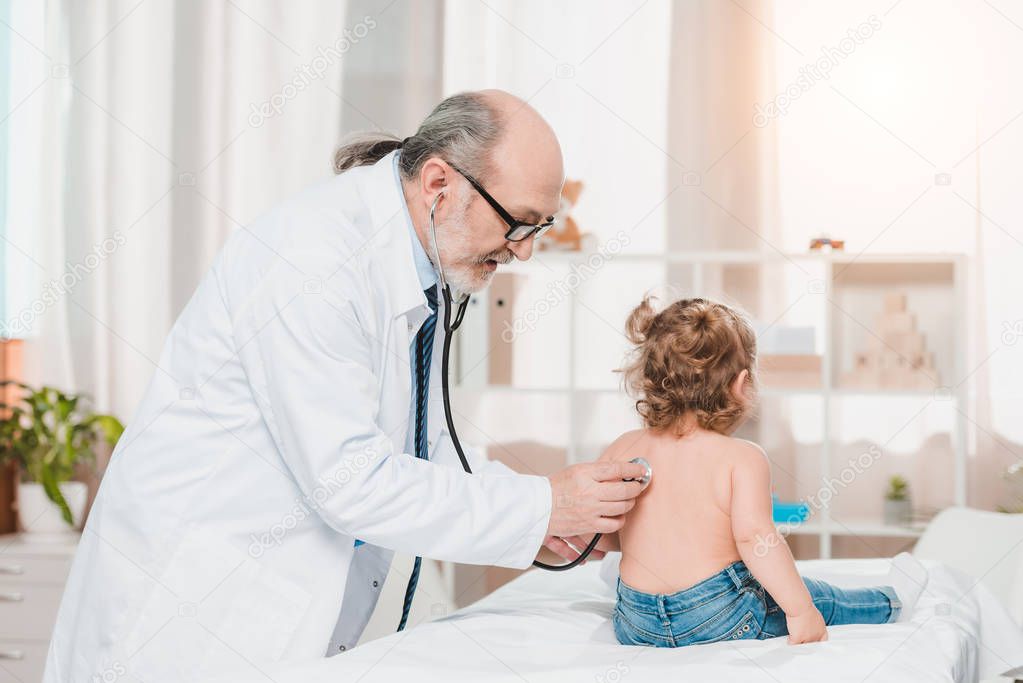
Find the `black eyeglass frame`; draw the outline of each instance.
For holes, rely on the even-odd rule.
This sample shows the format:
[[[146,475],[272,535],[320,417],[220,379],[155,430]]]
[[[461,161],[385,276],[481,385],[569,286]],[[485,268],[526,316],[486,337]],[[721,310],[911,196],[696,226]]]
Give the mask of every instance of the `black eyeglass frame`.
[[[509,227],[505,235],[506,241],[517,242],[522,241],[534,236],[538,238],[548,231],[555,224],[555,216],[548,216],[544,222],[537,224],[517,220],[494,199],[482,186],[476,179],[453,164],[447,162],[450,166],[467,180],[470,184],[488,203]]]

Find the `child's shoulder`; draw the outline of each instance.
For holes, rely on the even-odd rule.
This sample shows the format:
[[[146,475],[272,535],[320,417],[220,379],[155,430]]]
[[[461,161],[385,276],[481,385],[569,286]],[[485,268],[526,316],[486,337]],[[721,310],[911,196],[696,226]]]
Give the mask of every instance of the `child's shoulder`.
[[[733,465],[742,468],[762,469],[769,468],[767,454],[761,446],[751,441],[732,437],[723,437],[728,442],[725,446],[727,454]]]
[[[766,453],[760,445],[748,440],[728,436],[724,437],[735,452],[746,457],[761,458],[766,457]]]
[[[635,456],[625,457],[630,453],[641,443],[648,438],[648,429],[640,428],[623,433],[612,442],[604,451],[600,457],[600,460],[616,461],[619,460],[628,460]]]
[[[604,461],[624,461],[632,459],[638,453],[646,455],[652,450],[656,452],[674,452],[674,448],[692,448],[677,439],[668,439],[664,435],[645,428],[640,428],[620,434],[602,453],[599,460]],[[701,430],[697,438],[704,444],[695,452],[712,450],[715,455],[721,457],[722,462],[741,467],[761,467],[767,462],[766,452],[759,445],[753,442],[710,431]],[[666,449],[666,440],[671,442]]]

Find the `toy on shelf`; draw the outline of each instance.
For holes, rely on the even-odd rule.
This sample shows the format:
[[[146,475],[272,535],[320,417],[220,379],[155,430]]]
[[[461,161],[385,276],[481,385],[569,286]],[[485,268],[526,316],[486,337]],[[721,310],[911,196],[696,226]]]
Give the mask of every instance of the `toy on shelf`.
[[[906,310],[906,294],[892,293],[885,295],[883,312],[876,318],[876,326],[868,340],[867,351],[855,354],[853,369],[844,375],[841,384],[846,388],[922,390],[931,389],[940,384],[932,353],[926,350],[924,336],[917,328],[916,316]]]
[[[810,251],[840,251],[844,250],[844,240],[833,239],[825,236],[812,238],[809,247]]]
[[[773,389],[817,389],[821,387],[821,379],[822,357],[815,353],[815,329],[811,326],[789,326],[778,324],[771,324],[764,327],[757,325],[758,360],[760,380],[763,386]]]
[[[809,506],[804,503],[798,502],[783,502],[779,500],[777,496],[772,495],[772,501],[773,505],[772,516],[775,523],[792,525],[799,524],[807,520],[810,512]]]
[[[542,251],[581,251],[583,247],[583,240],[585,236],[581,232],[577,224],[570,214],[576,204],[584,186],[583,181],[571,180],[566,180],[562,190],[560,207],[555,216],[555,222],[552,228],[537,243],[538,249]]]
[[[822,356],[814,354],[766,354],[758,358],[758,369],[760,381],[763,386],[773,389],[817,389],[821,388],[822,362]]]

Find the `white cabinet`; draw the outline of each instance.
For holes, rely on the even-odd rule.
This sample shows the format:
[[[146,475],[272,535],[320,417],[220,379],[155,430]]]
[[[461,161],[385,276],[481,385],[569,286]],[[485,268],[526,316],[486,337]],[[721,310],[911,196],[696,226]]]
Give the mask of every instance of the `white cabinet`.
[[[79,538],[77,534],[53,540],[41,540],[22,534],[0,535],[0,683],[17,683],[41,680],[48,646],[65,582],[69,573],[73,554]]]

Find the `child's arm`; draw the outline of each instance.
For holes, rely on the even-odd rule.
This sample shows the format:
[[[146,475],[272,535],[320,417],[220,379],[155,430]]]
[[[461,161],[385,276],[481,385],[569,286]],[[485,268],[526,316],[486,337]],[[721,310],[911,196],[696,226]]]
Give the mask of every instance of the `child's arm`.
[[[736,445],[740,452],[731,474],[731,520],[733,535],[740,555],[749,570],[785,612],[789,635],[789,643],[815,642],[827,639],[826,626],[795,566],[794,560],[786,542],[774,525],[772,511],[770,467],[766,456],[760,448],[754,444],[739,441]]]

